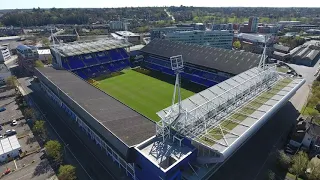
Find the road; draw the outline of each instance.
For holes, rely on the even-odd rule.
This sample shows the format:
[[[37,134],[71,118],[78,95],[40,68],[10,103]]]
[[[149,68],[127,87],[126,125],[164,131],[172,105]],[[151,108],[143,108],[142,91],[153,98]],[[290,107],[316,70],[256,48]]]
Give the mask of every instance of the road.
[[[81,171],[81,177],[78,179],[92,179],[96,180],[115,179],[115,178],[110,172],[100,161],[89,149],[76,135],[69,127],[69,126],[65,124],[65,120],[58,114],[54,107],[50,106],[50,103],[46,102],[49,99],[44,99],[43,92],[34,92],[29,88],[30,84],[31,78],[23,78],[18,80],[20,83],[27,92],[32,99],[38,106],[41,111],[44,112],[47,119],[54,128],[59,135],[63,140],[66,145],[67,143],[67,148],[72,152],[77,160],[76,160],[80,165],[77,169]],[[68,154],[69,156],[73,156],[69,153]],[[86,171],[86,173],[83,172]]]
[[[175,21],[175,19],[173,15],[171,15],[169,11],[166,10],[168,9],[164,9],[164,10],[167,14],[172,20],[173,21]]]

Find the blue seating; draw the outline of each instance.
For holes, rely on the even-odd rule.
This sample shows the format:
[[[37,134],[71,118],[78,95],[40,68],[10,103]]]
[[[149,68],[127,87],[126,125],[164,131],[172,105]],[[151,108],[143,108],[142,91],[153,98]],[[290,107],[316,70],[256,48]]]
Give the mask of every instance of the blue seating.
[[[127,52],[122,48],[118,49],[123,57],[123,58],[127,59],[125,58],[129,58],[129,56]]]
[[[108,52],[101,52],[97,53],[97,58],[101,63],[105,63],[110,61],[110,58]]]
[[[85,67],[85,65],[80,57],[81,56],[73,56],[75,57],[70,57],[66,60],[68,60],[68,63],[71,69],[74,69],[81,68]]]
[[[121,54],[122,53],[120,53],[116,50],[110,50],[108,51],[110,56],[112,60],[119,60],[124,59]]]
[[[98,60],[94,57],[91,55],[86,55],[82,56],[84,57],[83,61],[87,66],[91,66],[94,65],[99,64]]]

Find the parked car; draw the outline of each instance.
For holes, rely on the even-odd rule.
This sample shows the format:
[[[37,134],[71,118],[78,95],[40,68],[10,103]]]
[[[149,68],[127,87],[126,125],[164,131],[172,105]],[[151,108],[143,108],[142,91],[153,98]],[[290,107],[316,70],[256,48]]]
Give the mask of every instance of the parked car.
[[[2,112],[6,110],[6,108],[5,107],[1,107],[0,110],[0,112]]]
[[[11,122],[11,126],[16,126],[18,124],[16,120],[14,120]]]
[[[7,136],[11,136],[17,134],[15,130],[13,129],[11,130],[7,130],[4,135]]]
[[[3,130],[2,126],[0,124],[0,130]]]

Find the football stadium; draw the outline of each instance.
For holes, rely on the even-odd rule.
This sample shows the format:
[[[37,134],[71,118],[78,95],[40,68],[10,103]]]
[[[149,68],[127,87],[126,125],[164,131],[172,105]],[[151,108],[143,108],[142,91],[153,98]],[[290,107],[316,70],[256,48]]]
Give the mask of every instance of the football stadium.
[[[129,56],[131,44],[123,40],[105,39],[104,40],[88,41],[52,45],[53,67],[36,68],[35,74],[40,81],[42,89],[48,97],[65,111],[84,133],[88,135],[106,155],[105,160],[112,161],[126,172],[127,176],[133,179],[201,179],[206,177],[211,167],[224,162],[268,121],[295,93],[305,81],[301,78],[277,72],[275,65],[265,64],[266,54],[259,55],[251,53],[216,48],[158,39],[153,40],[139,51],[139,59]]]

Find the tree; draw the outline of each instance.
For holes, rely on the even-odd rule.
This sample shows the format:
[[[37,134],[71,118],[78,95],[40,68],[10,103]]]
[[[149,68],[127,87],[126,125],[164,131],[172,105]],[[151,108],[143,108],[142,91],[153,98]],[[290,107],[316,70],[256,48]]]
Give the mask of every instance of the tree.
[[[51,141],[48,141],[45,145],[46,152],[49,157],[53,159],[54,159],[55,162],[60,163],[62,160],[62,152],[61,145],[58,141],[54,140],[49,140]]]
[[[49,56],[47,62],[49,63],[47,64],[52,64],[52,58],[53,57]]]
[[[239,40],[235,40],[237,41],[234,41],[233,46],[234,48],[239,49],[241,48],[241,44]]]
[[[44,138],[46,137],[46,134],[45,121],[41,120],[36,120],[38,121],[35,121],[33,128],[32,127],[33,132],[39,134]]]
[[[42,38],[42,40],[41,40],[43,45],[45,46],[49,46],[50,44],[50,42],[48,38]]]
[[[58,174],[58,179],[61,180],[74,180],[76,179],[75,168],[74,166],[70,165],[62,165],[59,167]]]
[[[288,169],[291,163],[291,158],[286,154],[285,153],[283,150],[279,150],[281,151],[278,151],[278,162],[281,167],[285,169]]]
[[[299,151],[298,153],[294,155],[292,161],[292,165],[290,169],[289,170],[292,174],[296,175],[296,178],[303,174],[305,171],[307,167],[309,161],[308,157],[306,153],[302,151]]]
[[[319,180],[320,178],[320,164],[319,159],[315,157],[315,159],[313,159],[309,162],[308,166],[308,170],[310,170],[310,171],[307,175],[308,179],[311,180]]]
[[[44,64],[41,62],[43,61],[37,60],[35,62],[35,67],[44,67]]]
[[[18,82],[17,77],[15,76],[11,76],[7,78],[6,83],[8,87],[13,88],[17,86]]]
[[[34,113],[33,109],[29,108],[26,108],[24,111],[24,116],[27,118],[31,118],[35,117],[35,111]]]
[[[275,173],[271,170],[269,170],[268,173],[268,180],[275,180],[276,178],[275,177]]]

